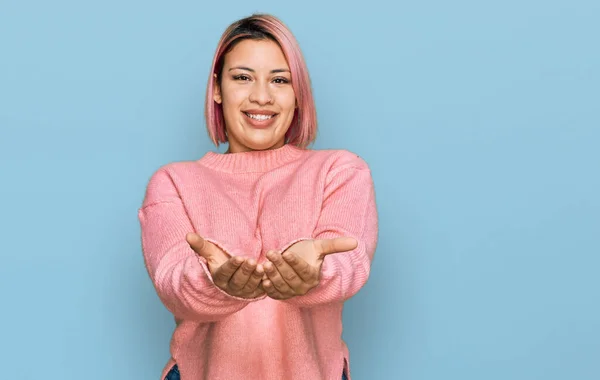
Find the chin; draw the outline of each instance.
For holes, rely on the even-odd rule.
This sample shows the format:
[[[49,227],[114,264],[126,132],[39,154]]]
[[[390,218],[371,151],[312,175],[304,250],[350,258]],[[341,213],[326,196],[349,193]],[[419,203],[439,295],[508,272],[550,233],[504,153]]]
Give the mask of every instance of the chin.
[[[281,143],[278,141],[245,141],[244,144],[246,147],[252,150],[267,150]]]
[[[276,136],[275,131],[247,131],[243,139],[237,140],[246,147],[253,150],[265,150],[270,149],[278,145],[283,145],[285,139],[285,135],[281,136]]]

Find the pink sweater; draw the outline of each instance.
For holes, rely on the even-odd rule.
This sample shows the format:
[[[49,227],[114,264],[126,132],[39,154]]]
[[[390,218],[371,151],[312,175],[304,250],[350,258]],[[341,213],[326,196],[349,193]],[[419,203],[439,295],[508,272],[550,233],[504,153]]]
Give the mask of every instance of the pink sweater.
[[[197,161],[171,163],[159,169],[150,179],[139,215],[145,264],[158,296],[175,318],[176,324],[170,347],[171,357],[163,371],[161,380],[176,362],[183,380],[340,380],[344,368],[349,375],[348,348],[341,338],[343,302],[357,293],[366,284],[377,242],[378,222],[373,181],[367,164],[356,155],[344,150],[303,150],[290,145],[275,150],[228,154],[210,152]],[[355,250],[326,256],[322,267],[320,284],[305,295],[279,301],[266,297],[250,300],[232,297],[213,284],[206,262],[192,251],[185,239],[187,232],[195,232],[224,249],[228,254],[252,257],[263,263],[267,250],[282,251],[298,240],[347,236],[354,237],[359,243]]]

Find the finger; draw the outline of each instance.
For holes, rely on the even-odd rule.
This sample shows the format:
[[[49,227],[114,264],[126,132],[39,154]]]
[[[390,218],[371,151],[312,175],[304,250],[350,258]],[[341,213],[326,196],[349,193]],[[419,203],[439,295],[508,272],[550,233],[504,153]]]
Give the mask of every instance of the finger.
[[[262,269],[263,267],[263,275],[262,280],[267,280],[268,278],[268,274],[267,276],[265,269],[264,271],[264,267],[263,264],[258,264],[258,267],[259,265]]]
[[[315,277],[315,268],[309,264],[303,259],[296,254],[290,251],[286,251],[282,256],[287,263],[304,282],[308,283],[312,281]]]
[[[265,294],[265,292],[263,288],[261,287],[257,287],[251,295],[244,298],[248,298],[251,299],[259,297]]]
[[[203,239],[200,235],[193,233],[188,233],[186,236],[186,240],[193,251],[208,260],[209,260],[213,257],[207,248],[206,250],[208,244],[205,239]]]
[[[262,287],[267,295],[271,298],[278,300],[280,300],[285,299],[284,295],[279,292],[274,286],[271,280],[264,280],[262,284]]]
[[[242,257],[237,256],[231,258],[218,268],[213,276],[213,280],[216,285],[222,288],[226,288],[230,280],[233,275],[242,264],[246,260]]]
[[[283,259],[282,255],[271,251],[267,253],[267,257],[275,266],[281,277],[290,288],[294,290],[298,290],[302,286],[304,282],[299,276],[293,268]],[[277,284],[274,285],[277,287]]]
[[[278,292],[285,294],[293,294],[293,292],[289,285],[284,281],[276,267],[272,262],[267,262],[264,264],[265,272],[269,279],[264,282],[269,281],[275,288]]]
[[[231,277],[229,281],[229,288],[236,291],[243,289],[255,271],[256,265],[256,261],[253,259],[248,259],[239,267]]]
[[[263,278],[264,274],[265,276],[264,270],[261,264],[258,264],[247,282],[242,290],[243,294],[248,294],[256,291]]]
[[[321,256],[337,253],[349,251],[354,249],[358,246],[358,242],[354,238],[348,237],[342,237],[338,238],[328,239],[323,239],[315,240],[314,243],[317,249]]]

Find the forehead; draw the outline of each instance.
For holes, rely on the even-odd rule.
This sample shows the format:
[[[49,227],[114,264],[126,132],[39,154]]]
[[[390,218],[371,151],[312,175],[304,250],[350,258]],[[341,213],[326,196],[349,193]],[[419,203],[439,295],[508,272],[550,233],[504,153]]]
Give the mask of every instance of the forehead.
[[[258,70],[262,68],[270,70],[274,68],[280,69],[285,68],[289,69],[285,56],[278,44],[270,40],[256,40],[246,39],[236,44],[232,50],[226,54],[224,64],[227,67],[243,66]]]

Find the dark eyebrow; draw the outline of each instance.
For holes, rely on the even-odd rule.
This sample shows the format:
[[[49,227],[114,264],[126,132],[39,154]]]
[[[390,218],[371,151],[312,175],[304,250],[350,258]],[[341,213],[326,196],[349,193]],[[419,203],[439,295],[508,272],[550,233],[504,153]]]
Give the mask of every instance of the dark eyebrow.
[[[244,70],[251,72],[255,72],[256,71],[252,69],[247,67],[240,66],[236,66],[229,69],[229,71],[237,69]],[[286,69],[275,69],[270,71],[272,72],[270,73],[277,73],[286,72],[290,72],[290,70]]]

